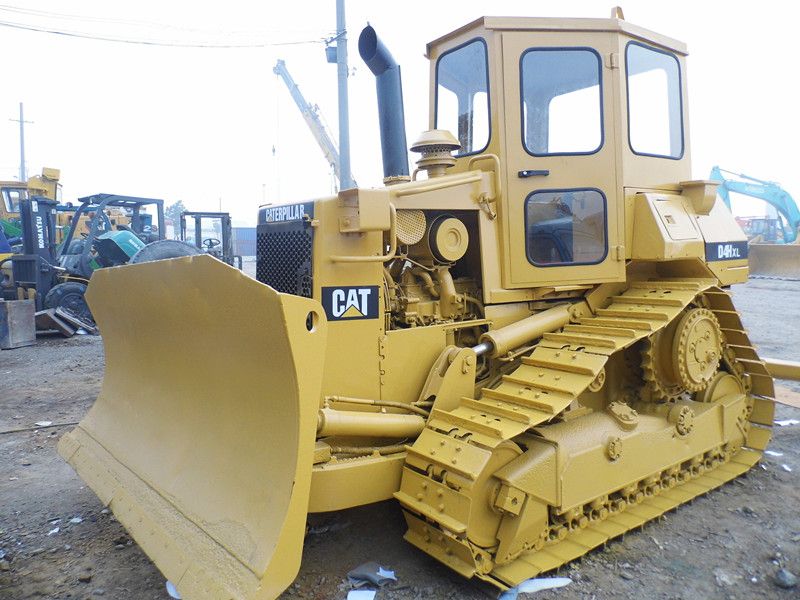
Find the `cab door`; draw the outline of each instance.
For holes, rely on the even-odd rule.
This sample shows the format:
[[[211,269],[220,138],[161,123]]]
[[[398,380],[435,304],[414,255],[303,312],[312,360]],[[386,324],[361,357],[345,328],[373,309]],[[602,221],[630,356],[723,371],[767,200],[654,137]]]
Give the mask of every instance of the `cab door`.
[[[506,148],[508,180],[503,209],[505,219],[503,287],[517,288],[547,285],[569,285],[623,280],[625,276],[623,212],[622,195],[617,171],[618,129],[617,125],[619,70],[610,68],[613,36],[602,32],[503,32]]]

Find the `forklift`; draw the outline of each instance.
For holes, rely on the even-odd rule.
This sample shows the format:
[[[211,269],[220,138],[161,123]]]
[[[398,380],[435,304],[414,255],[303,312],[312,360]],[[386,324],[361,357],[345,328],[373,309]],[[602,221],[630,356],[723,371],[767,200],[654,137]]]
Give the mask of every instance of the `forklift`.
[[[63,270],[58,267],[56,258],[57,250],[55,239],[55,218],[57,201],[43,197],[22,197],[17,207],[20,215],[19,223],[21,230],[21,252],[12,252],[0,261],[0,267],[11,262],[11,275],[3,278],[0,290],[3,299],[8,300],[27,298],[36,300],[37,311],[43,308],[43,301],[57,281],[57,275]]]
[[[96,194],[80,199],[62,243],[56,244],[56,218],[58,202],[42,197],[20,199],[20,219],[22,227],[22,253],[12,255],[0,263],[10,261],[12,265],[12,280],[2,288],[2,297],[6,299],[27,298],[35,300],[37,310],[63,308],[85,321],[94,321],[84,296],[89,281],[94,271],[101,268],[199,254],[198,248],[180,241],[164,239],[164,200],[109,194]],[[146,207],[153,207],[155,214],[144,211]],[[112,207],[122,209],[113,212]]]
[[[236,266],[240,271],[242,267],[242,256],[234,255],[232,229],[231,213],[221,212],[183,211],[180,216],[180,240],[192,244],[200,250],[213,256],[231,266]],[[203,225],[203,219],[212,221],[212,230],[222,238],[210,237],[204,238]],[[187,218],[192,218],[194,222],[194,233],[191,239],[187,239]]]

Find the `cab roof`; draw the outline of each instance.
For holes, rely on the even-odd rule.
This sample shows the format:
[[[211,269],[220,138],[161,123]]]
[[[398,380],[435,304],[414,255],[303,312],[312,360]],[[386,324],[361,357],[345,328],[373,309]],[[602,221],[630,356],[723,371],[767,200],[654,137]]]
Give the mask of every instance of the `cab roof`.
[[[468,31],[478,29],[505,31],[592,31],[623,33],[647,42],[658,45],[679,54],[688,55],[686,44],[679,41],[635,25],[621,19],[613,18],[574,18],[532,17],[489,17],[483,16],[455,30],[428,43],[426,47],[426,56],[430,57],[432,48],[459,36]]]

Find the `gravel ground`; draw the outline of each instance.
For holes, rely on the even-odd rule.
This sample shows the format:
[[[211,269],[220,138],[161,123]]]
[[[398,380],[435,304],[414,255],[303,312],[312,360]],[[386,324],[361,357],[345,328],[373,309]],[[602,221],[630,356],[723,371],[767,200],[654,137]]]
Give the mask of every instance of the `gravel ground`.
[[[92,493],[55,452],[57,438],[88,409],[99,389],[104,364],[100,338],[85,336],[70,339],[42,338],[35,347],[0,352],[0,507],[0,599],[46,598],[144,600],[168,599],[163,577]],[[771,449],[783,456],[769,456],[747,475],[590,554],[560,572],[574,580],[568,587],[538,594],[539,598],[579,599],[630,598],[798,598],[800,588],[780,589],[773,580],[780,566],[800,575],[800,485],[800,426],[776,427]],[[394,501],[312,518],[312,534],[307,537],[300,574],[283,598],[342,599],[347,595],[346,572],[370,559],[395,569],[399,581],[379,591],[378,599],[451,598],[479,599],[497,597],[493,589],[463,579],[401,540],[405,525]],[[756,280],[735,289],[735,301],[763,355],[797,360],[794,342],[800,338],[800,282]],[[800,418],[800,410],[778,407],[779,418]],[[36,427],[40,421],[53,421],[52,428]],[[799,384],[785,384],[800,393]]]

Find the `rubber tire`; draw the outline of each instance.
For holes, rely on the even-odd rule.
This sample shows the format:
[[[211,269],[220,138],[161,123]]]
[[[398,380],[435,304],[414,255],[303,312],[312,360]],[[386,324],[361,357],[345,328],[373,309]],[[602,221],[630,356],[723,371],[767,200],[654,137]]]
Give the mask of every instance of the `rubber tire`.
[[[192,245],[182,241],[176,240],[159,240],[146,245],[134,254],[130,259],[129,264],[135,264],[188,256],[198,255],[202,253],[199,249]]]
[[[94,324],[93,317],[85,299],[86,285],[82,283],[73,281],[69,281],[55,285],[46,295],[44,301],[44,308],[48,309],[63,308],[73,313],[82,319]]]

